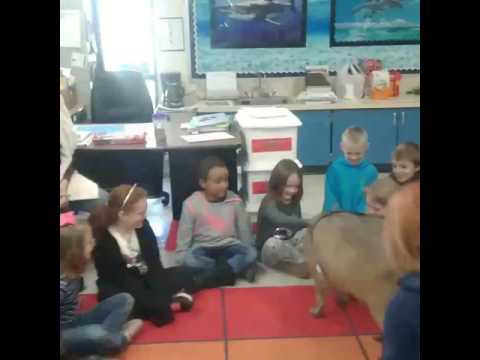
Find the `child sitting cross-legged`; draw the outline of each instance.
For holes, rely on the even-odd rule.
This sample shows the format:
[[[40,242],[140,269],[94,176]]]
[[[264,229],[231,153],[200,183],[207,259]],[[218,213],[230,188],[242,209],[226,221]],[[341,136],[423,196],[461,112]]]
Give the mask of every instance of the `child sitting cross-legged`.
[[[206,287],[233,285],[237,277],[244,275],[249,282],[255,281],[255,264],[257,253],[254,247],[249,219],[240,197],[228,189],[229,183],[229,173],[224,161],[212,156],[202,160],[200,164],[199,181],[202,191],[195,192],[183,202],[182,212],[178,231],[176,252],[178,261],[206,279]]]
[[[302,172],[296,163],[289,159],[283,159],[273,168],[269,181],[269,192],[262,200],[258,214],[258,220],[256,244],[263,263],[271,267],[288,273],[301,278],[309,277],[309,273],[303,250],[303,240],[308,222],[302,218],[300,203],[303,193]],[[288,235],[276,234],[282,230]]]
[[[188,311],[193,305],[193,299],[190,294],[203,287],[188,269],[177,267],[164,268],[161,259],[156,237],[146,217],[147,207],[147,194],[145,190],[136,185],[121,185],[113,189],[107,204],[97,208],[89,217],[89,221],[92,226],[97,243],[94,252],[94,259],[98,277],[97,283],[99,301],[118,293],[128,293],[136,300],[132,312],[137,317],[151,321],[158,327],[174,321],[174,310],[181,310]]]
[[[113,296],[106,298],[89,311],[84,313],[78,313],[79,294],[83,286],[82,274],[90,261],[95,242],[90,225],[77,223],[72,212],[60,215],[60,350],[62,358],[96,355],[108,356],[121,352],[141,328],[144,323],[138,319],[128,320],[134,304],[134,298],[126,293],[118,293]]]

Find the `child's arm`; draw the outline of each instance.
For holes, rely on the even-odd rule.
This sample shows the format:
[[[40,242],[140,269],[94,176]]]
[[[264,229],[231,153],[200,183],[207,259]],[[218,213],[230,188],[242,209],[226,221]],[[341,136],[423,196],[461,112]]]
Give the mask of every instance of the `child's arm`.
[[[361,199],[360,204],[357,210],[360,213],[367,213],[368,209],[366,196],[365,189],[366,188],[376,182],[378,178],[378,171],[374,165],[373,164],[368,167],[368,172],[366,176],[366,178],[365,185],[363,189],[361,189]]]
[[[285,227],[295,232],[307,226],[307,222],[300,217],[294,216],[290,216],[283,213],[278,209],[274,200],[265,203],[262,211],[263,215],[262,216],[269,219],[271,223],[275,224],[279,227]]]
[[[180,219],[178,232],[177,237],[177,242],[176,253],[177,263],[179,264],[183,263],[183,259],[188,248],[191,246],[193,237],[194,218],[192,209],[190,203],[186,199],[184,202],[182,207],[182,211]]]
[[[340,204],[337,197],[337,187],[336,174],[332,166],[330,166],[327,172],[325,181],[324,202],[322,213],[328,213],[334,210],[340,210]]]
[[[243,202],[239,202],[239,203],[235,205],[236,226],[238,234],[239,239],[243,242],[253,245],[254,242],[251,229],[251,225],[249,217],[245,209]]]
[[[366,185],[367,186],[371,185],[377,181],[379,173],[378,172],[377,168],[373,165],[371,165],[371,170],[368,175]]]

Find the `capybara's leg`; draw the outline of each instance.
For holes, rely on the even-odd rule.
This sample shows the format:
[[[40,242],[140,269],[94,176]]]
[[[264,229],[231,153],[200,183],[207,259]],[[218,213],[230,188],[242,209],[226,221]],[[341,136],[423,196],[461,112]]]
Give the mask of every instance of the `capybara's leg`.
[[[316,317],[324,317],[324,311],[325,295],[327,287],[327,281],[322,271],[317,271],[320,269],[317,265],[314,268],[310,270],[315,283],[315,304],[310,310],[311,314]]]
[[[345,308],[348,303],[350,300],[350,295],[347,293],[336,290],[336,302],[339,307],[344,308]]]

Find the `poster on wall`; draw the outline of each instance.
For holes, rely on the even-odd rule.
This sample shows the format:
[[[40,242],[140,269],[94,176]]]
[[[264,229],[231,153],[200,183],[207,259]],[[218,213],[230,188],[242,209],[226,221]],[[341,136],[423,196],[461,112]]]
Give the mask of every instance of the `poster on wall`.
[[[211,39],[211,48],[288,48],[305,47],[306,41],[306,0],[210,0]]]
[[[420,44],[420,0],[332,0],[331,9],[331,19],[330,46],[354,46],[387,45]]]
[[[237,73],[238,77],[256,76],[260,72],[265,73],[269,76],[304,76],[306,66],[312,66],[321,64],[328,65],[331,71],[336,71],[355,58],[369,58],[380,59],[386,68],[401,70],[405,72],[418,72],[420,68],[420,44],[365,46],[339,46],[331,47],[330,34],[331,0],[307,0],[305,9],[308,9],[306,16],[306,38],[304,47],[258,47],[254,48],[244,47],[214,47],[216,42],[211,40],[213,36],[212,23],[212,0],[189,0],[190,26],[190,36],[192,76],[195,78],[204,77],[206,72],[213,72],[224,71]],[[227,27],[232,24],[231,16],[237,17],[241,14],[246,15],[254,10],[241,7],[232,12],[224,8]],[[264,18],[275,20],[277,15],[269,15]],[[240,46],[245,46],[247,39],[243,38]],[[247,4],[246,0],[242,1],[237,0],[237,4]],[[258,0],[250,0],[249,4],[261,2]],[[231,15],[229,19],[227,12]]]

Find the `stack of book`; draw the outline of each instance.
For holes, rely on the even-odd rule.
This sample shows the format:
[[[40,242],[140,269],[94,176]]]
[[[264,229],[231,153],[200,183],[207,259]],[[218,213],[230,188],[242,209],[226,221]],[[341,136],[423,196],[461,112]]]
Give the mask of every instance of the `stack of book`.
[[[185,126],[188,131],[192,133],[199,133],[220,132],[224,132],[229,130],[231,122],[231,117],[223,113],[213,113],[215,114],[210,114],[194,116],[189,123]]]

